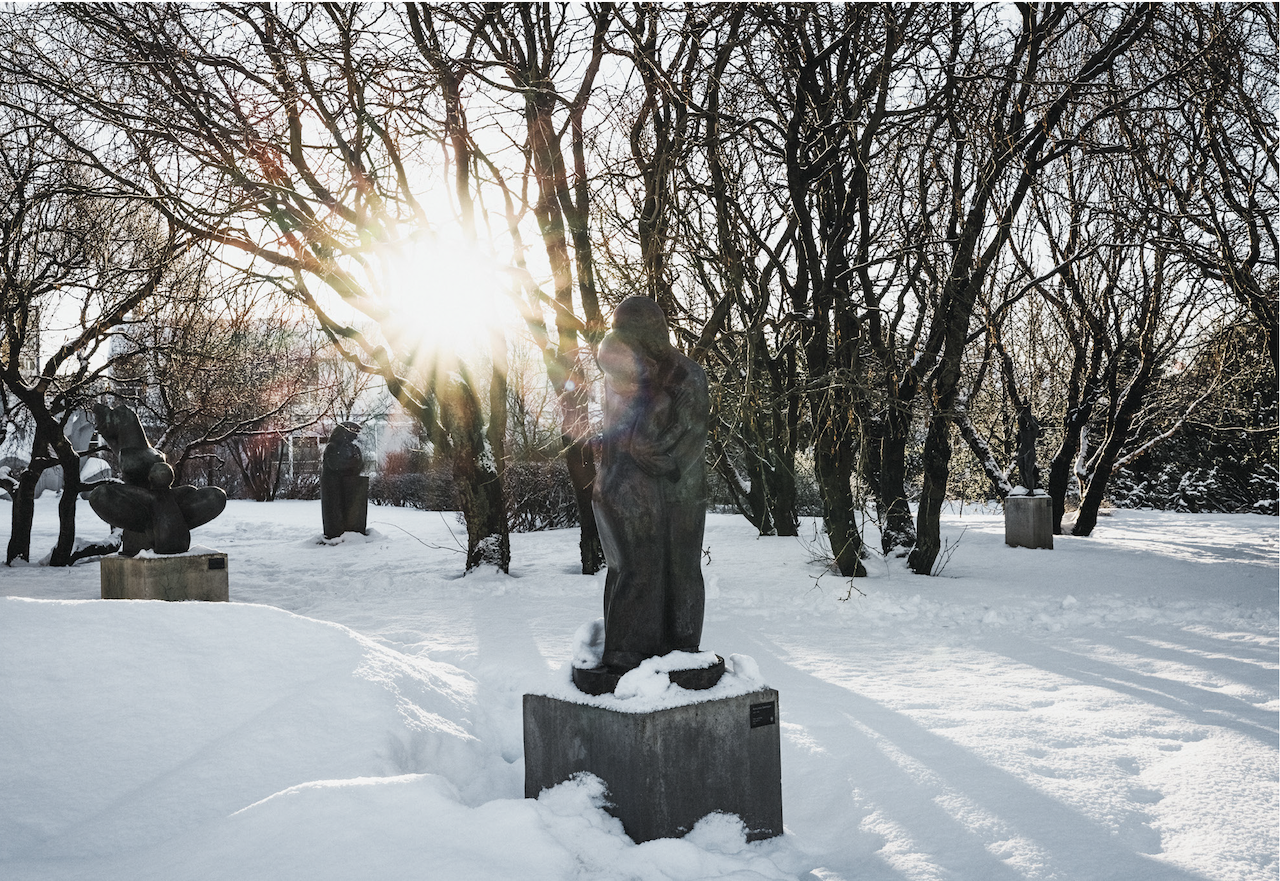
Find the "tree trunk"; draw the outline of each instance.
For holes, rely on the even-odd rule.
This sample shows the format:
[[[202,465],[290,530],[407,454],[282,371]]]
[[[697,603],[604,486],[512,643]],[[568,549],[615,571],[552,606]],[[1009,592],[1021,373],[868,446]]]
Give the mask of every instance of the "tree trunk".
[[[1052,500],[1052,512],[1053,534],[1062,535],[1062,521],[1065,515],[1065,497],[1070,485],[1071,464],[1075,453],[1074,447],[1066,457],[1062,455],[1066,450],[1065,440],[1063,446],[1050,462],[1048,470],[1046,489]]]
[[[760,536],[773,536],[777,535],[767,484],[767,467],[758,452],[753,449],[746,450],[745,465],[749,482],[746,498],[746,502],[749,507],[748,519],[756,526]]]
[[[59,535],[50,560],[50,566],[70,566],[74,561],[76,530],[75,518],[77,501],[82,488],[80,477],[81,460],[72,448],[69,440],[62,436],[54,446],[63,472],[63,487],[58,506],[59,520]]]
[[[39,413],[33,413],[36,422],[32,441],[30,462],[19,477],[17,489],[13,496],[12,529],[6,557],[6,565],[19,558],[29,562],[31,558],[31,542],[37,486],[43,471],[55,464],[50,457],[50,436],[59,429],[55,421],[52,433]]]
[[[799,532],[799,523],[796,511],[796,493],[794,467],[794,455],[786,448],[787,440],[785,429],[777,424],[779,420],[764,418],[763,431],[759,413],[748,412],[744,414],[745,419],[742,438],[747,472],[751,483],[748,498],[759,533],[763,536],[796,536]]]
[[[1127,387],[1118,405],[1107,436],[1093,464],[1087,486],[1082,494],[1081,503],[1071,535],[1082,537],[1088,537],[1096,525],[1101,504],[1104,500],[1107,483],[1139,410],[1153,371],[1153,365],[1148,352],[1144,351],[1139,371]]]
[[[468,533],[466,570],[470,571],[484,565],[492,565],[505,573],[509,571],[510,559],[510,542],[501,482],[494,470],[479,463],[468,454],[459,454],[453,459],[453,472]]]
[[[940,527],[940,511],[945,498],[951,456],[950,431],[950,419],[946,413],[937,410],[931,415],[923,456],[923,487],[917,515],[917,537],[915,545],[908,558],[908,565],[915,574],[931,575],[937,557],[941,550]]]
[[[470,571],[482,565],[493,565],[506,574],[509,570],[511,552],[504,492],[491,451],[486,444],[484,422],[475,392],[463,379],[451,382],[446,402],[442,402],[441,415],[449,444],[456,490],[468,533],[466,570]]]
[[[565,205],[572,205],[567,186],[562,147],[553,122],[555,102],[550,92],[530,90],[526,96],[526,120],[538,197],[533,208],[553,276],[556,300],[563,309],[557,310],[554,354],[546,357],[548,377],[556,391],[561,410],[561,427],[567,462],[574,485],[580,520],[580,556],[583,574],[595,574],[605,565],[591,502],[591,490],[595,477],[594,457],[587,447],[589,432],[585,374],[580,359],[578,332],[564,316],[573,312],[573,269],[566,232]],[[588,254],[578,254],[579,286],[583,296],[588,327],[601,322],[594,299],[594,283]],[[572,222],[583,207],[570,210]]]
[[[906,492],[907,471],[906,452],[911,428],[910,407],[899,401],[890,401],[888,416],[884,421],[879,447],[879,473],[876,477],[877,495],[877,508],[880,520],[882,553],[889,554],[895,548],[911,548],[916,542],[916,533]]]
[[[596,470],[593,450],[588,443],[565,441],[566,462],[574,488],[575,498],[581,519],[579,541],[581,569],[583,575],[593,575],[604,566],[603,552],[592,504],[592,496]]]
[[[593,575],[605,566],[603,550],[595,518],[592,497],[596,473],[594,453],[590,445],[589,399],[585,372],[576,357],[567,379],[560,378],[559,371],[548,370],[556,384],[561,412],[561,436],[567,465],[573,486],[580,519],[579,549],[582,575]]]
[[[787,454],[785,458],[778,451],[773,451],[768,468],[768,478],[771,489],[770,498],[770,514],[775,534],[781,537],[794,537],[799,535],[799,520],[797,512],[797,494],[795,476],[794,455]]]
[[[562,443],[580,517],[579,549],[582,575],[591,575],[601,570],[605,562],[592,502],[593,489],[596,476],[594,453],[589,442],[590,429],[587,390],[584,374],[579,364],[573,371],[576,382],[566,383],[559,397],[562,417]]]
[[[1091,405],[1069,409],[1064,418],[1063,438],[1059,447],[1049,464],[1046,490],[1052,499],[1053,511],[1053,534],[1062,535],[1062,521],[1065,515],[1065,499],[1070,483],[1074,462],[1080,447],[1081,433],[1089,418],[1092,409]]]
[[[978,282],[972,277],[957,277],[954,273],[943,296],[938,318],[942,323],[943,342],[939,366],[932,384],[932,408],[923,453],[923,486],[917,513],[917,540],[909,559],[909,566],[916,574],[931,575],[937,556],[941,549],[940,526],[941,508],[945,500],[952,452],[950,434],[958,397],[962,359],[969,323],[976,299]],[[972,231],[969,241],[959,249],[961,256],[969,252],[974,240]],[[977,273],[980,278],[985,270],[980,268]],[[968,259],[962,257],[962,262],[968,264]]]
[[[1089,487],[1082,497],[1080,508],[1072,532],[1072,536],[1088,537],[1096,525],[1101,504],[1104,499],[1106,479],[1095,473],[1094,479],[1089,482]]]
[[[848,438],[825,436],[819,438],[815,447],[815,471],[823,502],[824,527],[828,537],[835,562],[841,574],[846,577],[861,577],[867,574],[861,559],[863,551],[862,541],[854,516],[856,508],[851,489],[852,457]]]
[[[29,467],[20,474],[16,490],[12,495],[11,535],[7,548],[6,565],[11,565],[17,558],[30,562],[30,548],[34,515],[35,489],[41,473]]]

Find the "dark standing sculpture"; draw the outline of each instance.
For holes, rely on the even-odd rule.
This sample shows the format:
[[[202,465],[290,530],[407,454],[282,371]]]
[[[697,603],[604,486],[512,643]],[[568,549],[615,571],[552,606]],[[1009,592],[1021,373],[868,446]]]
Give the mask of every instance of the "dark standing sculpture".
[[[646,659],[673,651],[698,652],[703,622],[704,586],[700,565],[705,519],[705,450],[709,418],[708,384],[704,370],[672,346],[662,309],[648,298],[632,297],[623,301],[614,313],[612,327],[599,346],[598,361],[605,375],[604,426],[600,463],[593,492],[593,507],[608,567],[604,600],[605,635],[601,667],[573,670],[578,688],[594,694],[610,691],[620,676]],[[687,687],[710,687],[724,670],[722,665],[683,679],[672,673],[673,680]]]
[[[94,417],[98,434],[117,455],[123,482],[98,485],[89,495],[90,506],[101,519],[122,530],[121,556],[132,557],[142,550],[153,550],[159,554],[179,554],[190,550],[191,530],[213,520],[226,508],[226,493],[217,487],[172,486],[175,474],[162,453],[151,446],[135,411],[124,404],[111,408],[99,403],[94,405]]]
[[[1023,407],[1017,413],[1016,460],[1021,484],[1033,495],[1037,487],[1038,477],[1036,462],[1036,442],[1042,432],[1041,426],[1032,413],[1030,407]]]
[[[355,442],[360,432],[360,426],[353,422],[341,422],[333,429],[323,455],[321,474],[321,509],[324,536],[329,539],[335,538],[348,531],[364,533],[366,529],[367,482],[360,477],[363,461],[361,451]]]

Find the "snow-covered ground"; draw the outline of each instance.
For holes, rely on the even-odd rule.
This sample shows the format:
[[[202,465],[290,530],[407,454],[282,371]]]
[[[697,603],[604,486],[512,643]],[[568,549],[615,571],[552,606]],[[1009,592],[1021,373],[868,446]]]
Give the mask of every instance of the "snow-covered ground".
[[[603,795],[590,779],[564,784],[534,800],[522,799],[521,694],[561,687],[579,626],[599,615],[602,580],[575,574],[576,531],[513,536],[512,576],[481,572],[461,579],[460,527],[452,515],[371,508],[371,535],[320,544],[318,502],[233,503],[194,540],[229,553],[231,604],[99,601],[98,565],[0,568],[0,877],[7,879],[702,879],[1160,879],[1276,879],[1278,871],[1278,555],[1276,518],[1117,511],[1088,539],[1058,537],[1053,552],[1006,548],[999,513],[967,510],[943,525],[951,547],[941,578],[915,578],[896,560],[870,560],[871,577],[851,583],[825,571],[805,540],[756,537],[742,517],[711,516],[704,544],[708,595],[704,648],[754,657],[764,681],[780,691],[785,836],[746,845],[735,817],[711,816],[685,838],[634,845],[600,806]],[[54,543],[56,499],[38,501],[36,548]],[[107,531],[82,504],[81,535],[98,538]],[[0,504],[0,542],[7,541],[8,503]]]

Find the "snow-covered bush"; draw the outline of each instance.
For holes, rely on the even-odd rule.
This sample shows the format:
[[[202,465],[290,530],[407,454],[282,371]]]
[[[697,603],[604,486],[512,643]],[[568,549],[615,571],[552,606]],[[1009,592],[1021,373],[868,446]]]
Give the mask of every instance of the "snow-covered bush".
[[[1243,474],[1220,463],[1206,467],[1193,467],[1189,469],[1177,462],[1167,462],[1158,468],[1136,473],[1123,469],[1111,478],[1111,495],[1116,506],[1126,508],[1147,508],[1194,513],[1216,512],[1277,514],[1277,468],[1267,463],[1253,473]]]

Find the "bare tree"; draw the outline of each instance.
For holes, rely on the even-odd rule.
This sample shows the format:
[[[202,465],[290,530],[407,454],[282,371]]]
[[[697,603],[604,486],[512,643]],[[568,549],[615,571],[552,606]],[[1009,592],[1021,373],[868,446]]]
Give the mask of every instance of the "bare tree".
[[[955,158],[952,200],[954,207],[948,233],[948,257],[945,275],[939,279],[936,312],[922,356],[912,365],[912,373],[927,376],[931,414],[923,452],[923,489],[917,516],[917,540],[908,562],[916,574],[931,574],[940,549],[940,511],[944,502],[951,455],[950,431],[961,389],[961,367],[974,308],[989,271],[1004,247],[1032,184],[1046,167],[1071,150],[1071,137],[1114,111],[1114,103],[1092,106],[1080,100],[1089,83],[1099,78],[1148,30],[1152,17],[1151,8],[1133,8],[1117,18],[1109,9],[1065,6],[1021,7],[1022,23],[996,73],[976,80],[985,91],[967,95],[973,81],[954,68],[950,74],[948,113],[956,133],[952,139]],[[975,98],[995,113],[981,120],[972,110]]]
[[[61,465],[64,488],[59,503],[59,534],[50,563],[61,567],[75,562],[75,505],[81,491],[80,462],[92,450],[74,449],[65,432],[69,419],[101,392],[114,361],[109,344],[115,330],[130,315],[146,310],[170,279],[170,270],[188,246],[188,240],[138,200],[127,198],[65,148],[55,133],[31,123],[11,104],[0,109],[0,312],[0,378],[9,401],[26,412],[33,430],[29,464],[8,487],[14,500],[6,563],[29,559],[35,492],[42,471]],[[59,342],[28,372],[23,359],[40,335]]]
[[[444,87],[457,165],[477,163],[478,176],[500,193],[513,249],[513,275],[528,329],[543,355],[546,371],[560,405],[562,444],[579,511],[581,566],[585,575],[598,571],[605,563],[590,502],[596,467],[590,442],[588,366],[604,328],[597,289],[594,250],[589,232],[590,200],[585,118],[603,56],[603,39],[612,17],[609,7],[590,5],[581,10],[532,3],[505,7],[467,4],[434,12],[426,3],[406,8],[418,49],[439,74]],[[510,102],[521,123],[514,135],[525,161],[517,175],[501,167],[478,143],[467,126],[460,86],[467,74],[487,87],[487,97],[501,105]],[[551,279],[552,293],[544,294],[529,271],[518,221],[526,209],[534,215]],[[446,25],[457,32],[452,54],[442,33]]]
[[[117,329],[117,357],[111,373],[110,394],[131,403],[146,426],[155,428],[152,444],[165,453],[181,481],[188,466],[197,471],[201,460],[221,462],[215,448],[225,445],[241,455],[238,464],[244,464],[250,451],[265,449],[283,461],[286,436],[335,417],[341,396],[351,397],[351,378],[324,366],[331,349],[326,339],[306,321],[296,304],[281,303],[269,290],[246,289],[245,281],[237,276],[221,284],[206,272],[191,280],[200,290],[189,298],[168,299],[144,322],[126,322]],[[250,478],[252,497],[264,500],[275,497],[281,469],[273,467],[267,483]],[[336,418],[351,418],[350,404],[346,413]]]
[[[1152,96],[1143,106],[1127,108],[1119,117],[1119,138],[1142,173],[1137,196],[1147,193],[1166,195],[1161,204],[1147,204],[1165,219],[1161,235],[1210,282],[1221,287],[1251,312],[1262,330],[1273,369],[1278,359],[1277,267],[1277,179],[1280,175],[1280,133],[1276,113],[1276,71],[1277,9],[1273,3],[1180,5],[1160,8],[1144,66],[1135,65],[1129,76],[1143,80]]]
[[[432,278],[408,278],[410,254],[430,243],[438,230],[422,205],[420,168],[431,168],[429,147],[442,141],[421,109],[436,102],[434,76],[417,65],[400,21],[389,8],[349,6],[275,8],[227,5],[222,7],[69,6],[8,15],[8,24],[64,35],[74,28],[102,51],[79,55],[33,34],[5,63],[11,70],[45,90],[48,98],[100,122],[98,140],[78,144],[86,156],[95,155],[96,143],[112,138],[132,150],[144,173],[111,168],[119,185],[146,198],[176,227],[223,251],[238,251],[261,267],[273,267],[278,281],[309,310],[344,357],[361,370],[379,375],[404,407],[424,423],[453,462],[468,533],[467,569],[489,563],[505,571],[511,559],[501,486],[476,385],[466,364],[439,351],[424,351],[405,329],[403,309],[410,288],[431,288]],[[406,129],[433,137],[410,140],[401,135]]]

